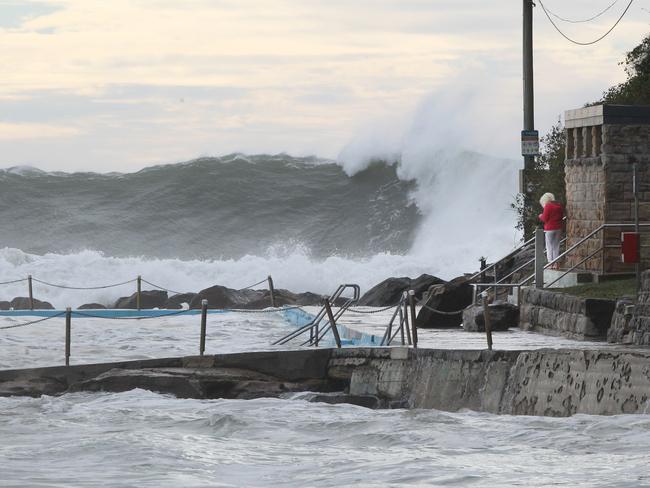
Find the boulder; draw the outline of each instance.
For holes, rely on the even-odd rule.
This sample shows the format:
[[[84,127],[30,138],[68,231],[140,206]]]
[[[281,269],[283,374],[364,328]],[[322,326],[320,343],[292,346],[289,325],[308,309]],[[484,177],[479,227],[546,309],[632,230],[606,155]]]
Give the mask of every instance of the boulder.
[[[397,304],[403,292],[413,289],[417,300],[420,300],[425,292],[433,285],[443,284],[445,281],[430,275],[424,274],[414,280],[408,277],[394,278],[389,278],[383,281],[366,292],[361,298],[358,305],[363,306],[372,306],[383,307]]]
[[[168,298],[167,292],[160,290],[141,291],[141,299],[140,308],[144,309],[163,308]],[[122,297],[117,300],[114,306],[115,309],[137,309],[137,292],[128,297]]]
[[[467,277],[461,276],[446,283],[433,285],[429,289],[427,293],[428,297],[425,303],[425,307],[422,307],[417,315],[416,322],[418,328],[450,328],[459,327],[462,322],[462,311],[472,303],[472,287]],[[438,310],[442,312],[459,312],[452,315],[438,313],[433,310]]]
[[[187,303],[189,305],[192,301],[196,295],[196,293],[192,293],[188,292],[189,293],[183,293],[174,295],[168,298],[168,299],[164,305],[164,308],[169,309],[181,309],[183,303]]]
[[[107,308],[103,305],[98,303],[87,303],[89,304],[84,304],[80,306],[77,308],[78,310],[91,309],[105,309]]]
[[[490,317],[491,329],[493,332],[502,331],[506,331],[510,328],[516,328],[519,324],[519,308],[512,304],[500,301],[489,305],[488,312]],[[482,305],[472,305],[464,310],[463,315],[463,327],[466,332],[485,332],[484,310]]]
[[[6,301],[0,301],[0,310],[9,310],[11,306],[10,302]]]
[[[218,285],[202,290],[191,299],[190,308],[195,309],[200,308],[203,299],[208,299],[208,308],[215,309],[262,309],[271,307],[270,293],[269,290],[237,290]],[[288,290],[282,289],[275,289],[274,293],[275,303],[276,307],[298,305],[305,306],[316,305],[320,305],[322,301],[322,296],[311,292],[299,293],[294,293]],[[336,301],[337,306],[346,299],[340,299]]]
[[[256,290],[257,296],[251,296],[249,302],[238,308],[261,309],[271,307],[270,290]],[[274,289],[274,299],[276,307],[281,307],[287,305],[296,305],[299,299],[299,295],[296,294],[284,289]]]
[[[216,285],[203,290],[194,296],[190,304],[190,308],[194,309],[201,308],[201,303],[204,299],[208,301],[208,308],[213,309],[236,308],[250,308],[249,305],[252,302],[256,302],[260,305],[263,297],[264,292],[252,290],[236,290],[219,285]],[[267,300],[265,306],[270,306],[270,300]],[[257,307],[262,309],[261,305]]]
[[[10,303],[10,308],[13,308],[15,310],[30,310],[30,302],[28,297],[15,297]],[[51,310],[55,308],[48,302],[38,300],[34,298],[33,303],[34,309],[46,309]]]

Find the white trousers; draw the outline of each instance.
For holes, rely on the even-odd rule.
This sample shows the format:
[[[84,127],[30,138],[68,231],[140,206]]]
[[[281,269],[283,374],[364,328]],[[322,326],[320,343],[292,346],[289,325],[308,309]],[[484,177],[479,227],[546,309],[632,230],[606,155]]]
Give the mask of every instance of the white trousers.
[[[547,258],[548,262],[550,262],[557,258],[560,254],[561,230],[553,230],[551,231],[545,231],[545,239]]]

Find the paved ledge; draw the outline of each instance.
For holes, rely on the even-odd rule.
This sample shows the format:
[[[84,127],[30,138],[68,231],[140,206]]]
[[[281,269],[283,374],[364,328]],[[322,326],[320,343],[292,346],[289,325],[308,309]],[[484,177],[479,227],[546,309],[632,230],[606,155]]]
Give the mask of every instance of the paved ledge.
[[[302,391],[317,392],[304,398],[332,403],[346,402],[376,408],[432,408],[448,411],[467,409],[501,414],[555,416],[569,416],[577,413],[607,415],[626,413],[646,413],[650,396],[650,349],[610,348],[601,350],[549,349],[529,351],[452,350],[393,348],[357,348],[259,352],[60,367],[0,371],[0,395],[54,395],[77,391],[123,391],[134,388],[142,388],[186,398],[234,398],[281,397],[289,393]]]

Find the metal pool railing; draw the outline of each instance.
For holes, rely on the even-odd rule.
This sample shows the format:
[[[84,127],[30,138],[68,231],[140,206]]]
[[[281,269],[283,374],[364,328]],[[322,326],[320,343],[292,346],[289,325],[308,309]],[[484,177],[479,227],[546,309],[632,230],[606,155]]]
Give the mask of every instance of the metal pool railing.
[[[355,284],[342,284],[329,297],[324,299],[322,307],[313,320],[275,341],[272,345],[283,345],[309,332],[309,338],[302,343],[301,346],[309,345],[317,347],[327,333],[331,330],[338,348],[341,348],[341,339],[337,328],[336,323],[340,318],[353,304],[357,303],[360,297],[360,287]],[[332,312],[332,305],[342,298],[342,294],[347,289],[353,289],[353,296],[346,299],[336,312]],[[326,318],[326,323],[322,325],[321,324]]]

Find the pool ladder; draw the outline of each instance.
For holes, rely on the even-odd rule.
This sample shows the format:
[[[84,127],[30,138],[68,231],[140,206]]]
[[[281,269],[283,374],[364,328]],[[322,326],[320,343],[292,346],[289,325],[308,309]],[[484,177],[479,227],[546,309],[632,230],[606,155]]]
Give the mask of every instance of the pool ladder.
[[[353,284],[341,284],[331,296],[324,299],[323,306],[313,320],[296,330],[286,335],[272,344],[275,345],[283,345],[309,332],[309,338],[299,345],[303,346],[307,345],[317,347],[324,337],[326,333],[331,330],[338,349],[342,346],[336,323],[349,307],[357,303],[360,297],[360,289],[359,285]],[[353,296],[346,299],[336,312],[332,312],[331,306],[339,300],[346,289],[353,289]],[[323,320],[327,320],[325,324],[321,324]]]

